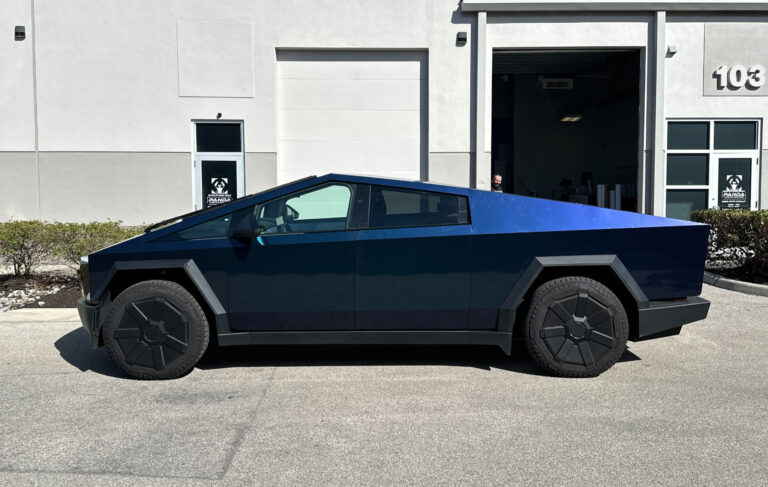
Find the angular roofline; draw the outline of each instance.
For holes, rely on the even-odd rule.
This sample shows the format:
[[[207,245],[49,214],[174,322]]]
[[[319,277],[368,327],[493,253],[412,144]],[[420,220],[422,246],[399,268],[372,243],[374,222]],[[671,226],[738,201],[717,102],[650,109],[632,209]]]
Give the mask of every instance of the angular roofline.
[[[467,195],[471,188],[458,186],[453,186],[424,181],[369,176],[332,173],[318,177],[316,181],[339,181],[364,184],[370,184],[428,191]]]

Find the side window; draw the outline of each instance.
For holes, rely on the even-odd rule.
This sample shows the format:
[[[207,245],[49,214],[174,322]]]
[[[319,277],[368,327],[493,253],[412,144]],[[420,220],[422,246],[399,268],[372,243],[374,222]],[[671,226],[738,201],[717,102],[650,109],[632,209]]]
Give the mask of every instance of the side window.
[[[157,239],[160,242],[193,240],[219,238],[227,237],[232,220],[233,214],[231,213],[226,215],[186,228]]]
[[[262,229],[262,233],[299,233],[344,230],[348,228],[348,224],[352,195],[352,186],[344,184],[335,183],[289,195],[258,205],[255,210],[256,224]]]
[[[428,192],[379,187],[374,186],[371,191],[370,216],[370,227],[375,228],[407,227],[468,224],[467,198],[463,196]]]

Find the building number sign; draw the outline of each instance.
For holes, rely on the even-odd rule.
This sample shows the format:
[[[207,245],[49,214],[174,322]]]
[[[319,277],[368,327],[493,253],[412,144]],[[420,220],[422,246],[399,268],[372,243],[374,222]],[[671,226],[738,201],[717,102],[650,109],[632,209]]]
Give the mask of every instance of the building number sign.
[[[766,68],[762,65],[756,64],[749,67],[742,65],[736,65],[730,66],[722,65],[714,71],[713,77],[717,82],[717,89],[720,90],[727,88],[731,90],[737,90],[744,88],[751,90],[755,90],[760,88],[766,84]]]

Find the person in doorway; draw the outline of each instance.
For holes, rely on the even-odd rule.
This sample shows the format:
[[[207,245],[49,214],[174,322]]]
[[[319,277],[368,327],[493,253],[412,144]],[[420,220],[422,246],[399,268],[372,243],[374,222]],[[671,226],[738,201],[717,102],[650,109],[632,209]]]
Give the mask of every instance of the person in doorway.
[[[493,175],[491,185],[491,191],[494,192],[503,192],[502,183],[502,176],[497,173]]]

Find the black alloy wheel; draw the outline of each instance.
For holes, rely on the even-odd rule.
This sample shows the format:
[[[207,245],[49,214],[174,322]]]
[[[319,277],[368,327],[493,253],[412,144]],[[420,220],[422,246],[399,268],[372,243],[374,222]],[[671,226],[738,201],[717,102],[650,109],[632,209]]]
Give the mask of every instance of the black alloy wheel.
[[[608,288],[595,280],[579,276],[567,276],[543,283],[533,294],[524,329],[526,348],[533,359],[546,370],[555,375],[570,377],[592,377],[600,374],[616,363],[625,349],[628,336],[628,320],[626,312],[619,298]]]
[[[169,379],[179,377],[192,369],[207,348],[209,337],[208,323],[205,314],[197,300],[181,285],[170,281],[152,280],[134,284],[121,293],[113,303],[105,321],[103,332],[104,342],[113,360],[131,377],[141,379]]]

